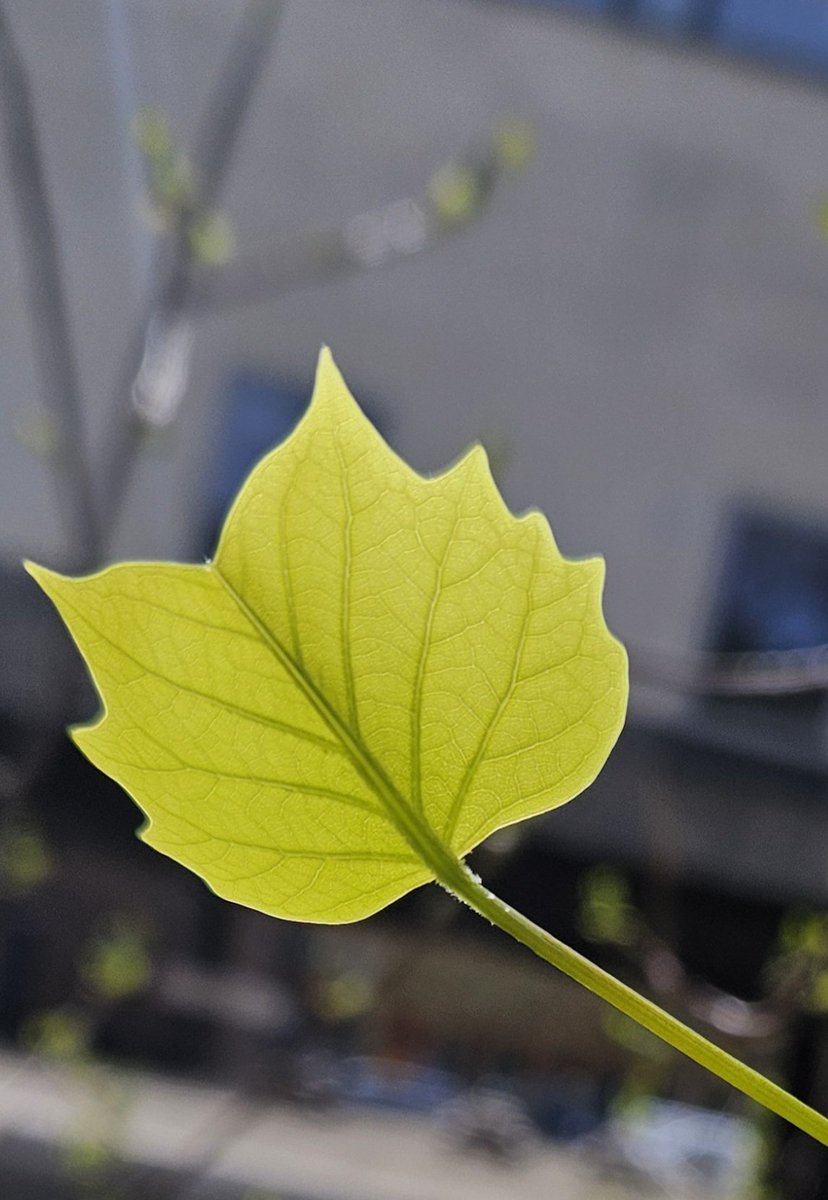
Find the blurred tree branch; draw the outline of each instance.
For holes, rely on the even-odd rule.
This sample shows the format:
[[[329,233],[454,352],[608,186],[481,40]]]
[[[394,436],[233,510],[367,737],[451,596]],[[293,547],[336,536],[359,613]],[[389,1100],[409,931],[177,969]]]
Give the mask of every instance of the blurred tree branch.
[[[276,36],[284,0],[247,0],[220,75],[207,101],[192,155],[182,162],[181,186],[165,201],[166,232],[159,247],[154,286],[117,373],[96,481],[88,464],[83,435],[81,395],[58,266],[57,247],[34,122],[30,83],[0,6],[0,67],[7,147],[19,212],[44,384],[59,434],[55,466],[60,485],[60,503],[71,523],[69,543],[77,548],[71,567],[88,570],[102,561],[115,533],[129,485],[148,434],[174,420],[187,383],[193,340],[193,320],[203,314],[277,298],[294,290],[397,262],[435,247],[476,220],[485,209],[494,187],[506,171],[521,167],[531,154],[531,132],[521,123],[506,124],[464,158],[442,165],[422,196],[401,198],[375,211],[360,214],[338,227],[212,267],[204,265],[203,232],[214,211]]]
[[[82,396],[62,278],[57,232],[52,213],[39,140],[32,90],[26,68],[16,43],[4,4],[0,1],[0,106],[9,184],[16,213],[21,244],[20,260],[27,286],[35,361],[40,375],[43,400],[50,417],[54,443],[49,457],[68,540],[70,566],[76,569],[90,568],[100,559],[101,535],[85,438]]]
[[[227,264],[200,271],[194,282],[189,304],[197,314],[274,300],[289,292],[380,267],[386,267],[440,246],[446,239],[468,228],[485,210],[496,186],[507,170],[520,168],[531,152],[531,131],[520,122],[502,125],[494,135],[461,159],[444,164],[434,175],[423,195],[404,197],[374,211],[359,214],[340,226],[243,256]]]
[[[194,161],[195,186],[182,189],[182,200],[170,239],[173,247],[170,263],[126,362],[116,394],[116,423],[103,464],[107,474],[103,495],[107,518],[115,523],[144,435],[173,421],[186,386],[193,335],[192,320],[207,313],[275,299],[296,290],[374,268],[388,266],[435,247],[476,220],[486,208],[493,189],[506,171],[521,169],[532,153],[532,131],[522,122],[506,123],[464,159],[446,163],[434,174],[424,195],[399,199],[375,211],[360,214],[338,227],[244,256],[232,263],[206,268],[200,259],[197,237],[200,223],[210,216],[244,108],[240,95],[235,97],[235,121],[225,121],[220,154],[206,133]],[[250,37],[263,11],[261,0],[253,6],[253,26],[243,28],[226,68],[226,77],[216,93],[236,94],[235,76],[240,75],[247,83],[246,98],[264,60],[261,41]],[[121,398],[127,393],[132,400],[125,415]],[[208,114],[219,107],[216,97],[208,106]],[[274,15],[267,32],[275,32]]]
[[[146,433],[173,418],[181,390],[179,378],[186,379],[190,339],[184,314],[191,289],[194,260],[193,234],[201,215],[212,210],[223,186],[256,88],[262,76],[274,40],[283,5],[281,0],[247,0],[222,71],[206,105],[192,158],[194,182],[192,193],[179,207],[174,225],[162,246],[157,271],[157,283],[120,369],[112,400],[109,431],[104,443],[100,505],[106,521],[105,545],[114,532]]]

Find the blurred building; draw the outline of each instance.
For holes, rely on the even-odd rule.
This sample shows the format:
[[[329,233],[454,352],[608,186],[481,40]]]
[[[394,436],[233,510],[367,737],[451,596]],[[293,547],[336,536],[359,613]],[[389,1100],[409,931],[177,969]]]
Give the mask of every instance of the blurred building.
[[[542,507],[567,555],[605,554],[608,621],[633,654],[632,719],[607,769],[585,798],[534,823],[501,860],[489,852],[509,897],[564,934],[576,928],[580,876],[591,862],[611,862],[630,872],[642,904],[693,972],[733,992],[755,996],[784,911],[824,909],[828,887],[828,688],[799,685],[826,661],[805,651],[828,644],[828,240],[822,227],[828,183],[828,8],[817,0],[577,0],[566,4],[452,0],[297,0],[286,5],[272,61],[254,105],[221,204],[241,254],[283,242],[287,252],[308,229],[335,227],[422,187],[437,165],[515,114],[534,123],[538,157],[527,174],[496,192],[489,210],[461,236],[395,267],[301,287],[253,304],[223,304],[193,318],[189,381],[178,421],[151,442],[135,476],[117,545],[118,557],[198,557],[216,516],[207,507],[224,485],[218,449],[233,378],[290,378],[296,395],[308,391],[319,343],[329,342],[357,396],[373,397],[395,447],[420,470],[438,470],[477,438],[491,446],[498,479],[512,508]],[[143,173],[129,126],[139,108],[157,106],[188,145],[241,4],[224,0],[9,0],[7,8],[30,70],[61,250],[93,455],[101,454],[120,361],[152,277],[152,229],[140,202]],[[15,747],[27,725],[42,725],[51,690],[39,609],[19,598],[15,564],[23,554],[60,566],[66,550],[47,463],[25,447],[41,445],[35,339],[22,283],[22,249],[6,177],[0,190],[4,403],[0,416],[2,716],[15,712]],[[743,664],[793,672],[796,695],[726,698],[699,684],[696,653],[748,655]],[[94,830],[100,793],[75,784],[70,813]],[[231,939],[246,969],[267,973],[278,954]],[[207,917],[200,936],[215,947],[246,915]],[[193,882],[186,902],[177,954],[197,935]],[[27,637],[32,644],[31,674],[17,660]],[[44,802],[58,829],[60,803]]]

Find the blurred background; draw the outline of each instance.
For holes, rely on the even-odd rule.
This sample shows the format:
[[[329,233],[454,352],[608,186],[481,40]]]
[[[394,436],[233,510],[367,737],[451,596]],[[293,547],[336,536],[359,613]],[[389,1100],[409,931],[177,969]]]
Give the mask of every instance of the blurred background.
[[[0,5],[0,371],[0,1194],[13,1200],[394,1200],[674,1198],[828,1198],[828,1156],[490,930],[434,888],[420,890],[365,924],[334,929],[285,924],[217,900],[199,880],[137,841],[138,809],[73,750],[63,728],[94,713],[95,700],[59,624],[19,566],[22,557],[83,571],[116,557],[203,560],[245,471],[302,415],[323,341],[381,432],[419,471],[436,471],[481,439],[511,508],[542,507],[565,554],[607,557],[607,620],[631,651],[630,722],[600,780],[571,806],[491,838],[472,865],[510,903],[817,1107],[828,1108],[828,241],[828,4],[823,0],[287,0],[1,0]]]

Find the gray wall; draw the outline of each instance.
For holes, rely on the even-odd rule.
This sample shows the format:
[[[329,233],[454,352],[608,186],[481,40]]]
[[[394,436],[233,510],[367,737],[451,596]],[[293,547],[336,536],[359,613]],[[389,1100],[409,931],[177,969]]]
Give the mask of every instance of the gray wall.
[[[330,343],[353,387],[384,398],[393,413],[394,445],[422,469],[438,468],[478,437],[511,447],[501,479],[512,506],[542,506],[567,554],[604,553],[608,561],[607,614],[621,637],[670,650],[696,645],[707,616],[722,517],[732,494],[749,495],[828,518],[828,246],[815,228],[813,204],[828,183],[828,102],[819,87],[617,35],[611,29],[515,6],[444,0],[292,0],[224,202],[243,248],[344,218],[422,186],[436,164],[510,113],[529,117],[538,125],[538,161],[523,179],[505,184],[483,221],[435,255],[200,324],[191,389],[182,419],[139,471],[118,550],[132,556],[183,554],[212,440],[222,380],[239,363],[285,369],[309,380],[319,342]],[[148,274],[149,235],[135,219],[138,165],[126,141],[125,122],[137,102],[162,105],[185,138],[190,132],[239,6],[226,0],[10,0],[9,8],[33,71],[50,182],[56,199],[91,429],[96,432]],[[5,178],[0,195],[1,342],[0,485],[3,553],[59,558],[61,537],[48,476],[14,441],[13,425],[36,409],[37,393],[14,222]]]

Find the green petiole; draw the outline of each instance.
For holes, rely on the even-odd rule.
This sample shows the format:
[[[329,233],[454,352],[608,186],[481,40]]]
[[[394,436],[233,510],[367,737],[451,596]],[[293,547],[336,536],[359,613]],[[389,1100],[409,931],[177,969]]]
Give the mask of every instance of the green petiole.
[[[472,909],[544,960],[557,968],[665,1042],[715,1074],[750,1098],[822,1143],[828,1146],[828,1119],[753,1069],[749,1067],[560,941],[492,894],[462,862],[455,860],[455,869],[447,870],[444,862],[441,884]]]

